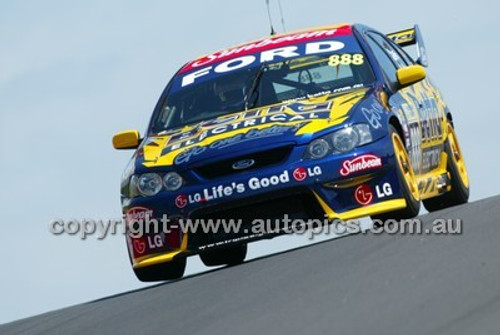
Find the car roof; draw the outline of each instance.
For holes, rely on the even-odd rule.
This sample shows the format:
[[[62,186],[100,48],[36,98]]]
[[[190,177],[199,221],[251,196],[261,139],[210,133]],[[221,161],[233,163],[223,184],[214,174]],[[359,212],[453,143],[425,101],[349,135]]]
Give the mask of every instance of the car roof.
[[[352,24],[339,24],[337,25],[330,25],[317,27],[272,35],[216,51],[212,53],[203,55],[192,60],[183,67],[180,72],[186,72],[202,65],[201,64],[208,66],[213,63],[244,55],[256,53],[261,51],[303,42],[311,40],[317,40],[331,36],[348,35],[352,35]]]

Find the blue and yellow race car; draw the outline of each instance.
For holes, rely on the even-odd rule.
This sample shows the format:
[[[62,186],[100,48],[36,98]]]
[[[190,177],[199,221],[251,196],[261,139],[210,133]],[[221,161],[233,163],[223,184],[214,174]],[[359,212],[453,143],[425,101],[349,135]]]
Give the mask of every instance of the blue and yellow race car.
[[[123,131],[112,137],[115,149],[136,149],[122,177],[121,190],[123,213],[130,228],[139,222],[168,217],[166,230],[127,235],[128,250],[134,271],[141,281],[151,281],[178,278],[183,275],[187,256],[198,254],[206,265],[236,264],[244,261],[248,242],[257,239],[271,237],[277,234],[252,234],[250,226],[256,219],[273,219],[286,217],[294,219],[320,218],[347,220],[366,216],[399,219],[416,217],[422,203],[429,212],[468,202],[469,180],[464,160],[454,128],[452,115],[440,93],[426,75],[427,57],[421,34],[418,27],[386,35],[361,24],[346,24],[275,35],[202,56],[184,65],[168,83],[155,108],[145,136],[134,130]],[[243,223],[237,231],[186,230],[178,223],[184,220],[209,220],[236,219]],[[403,47],[416,45],[416,57],[409,56]]]

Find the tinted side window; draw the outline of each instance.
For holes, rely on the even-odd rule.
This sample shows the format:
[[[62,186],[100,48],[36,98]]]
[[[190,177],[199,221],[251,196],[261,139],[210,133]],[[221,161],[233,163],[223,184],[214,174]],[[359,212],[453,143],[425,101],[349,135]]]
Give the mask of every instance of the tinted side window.
[[[397,50],[393,47],[389,41],[383,36],[377,33],[368,33],[371,38],[376,41],[377,44],[382,47],[385,52],[392,60],[397,66],[399,68],[403,68],[401,67],[409,66],[408,65]]]
[[[413,60],[403,48],[396,44],[392,42],[391,44],[399,53],[403,58],[408,66],[410,65],[414,65],[415,63]]]
[[[396,74],[397,68],[393,62],[380,46],[372,39],[370,34],[366,39],[366,40],[375,56],[386,77],[393,86],[397,82],[397,78]]]
[[[409,55],[404,49],[393,41],[388,38],[384,35],[382,35],[378,33],[371,32],[371,34],[382,36],[383,39],[398,53],[400,57],[402,57],[404,61],[407,66],[415,64],[414,60]]]

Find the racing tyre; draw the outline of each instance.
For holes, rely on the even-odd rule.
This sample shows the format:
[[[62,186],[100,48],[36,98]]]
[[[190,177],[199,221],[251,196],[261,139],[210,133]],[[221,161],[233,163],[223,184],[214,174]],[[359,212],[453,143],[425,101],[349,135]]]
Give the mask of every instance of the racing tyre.
[[[205,266],[214,266],[227,265],[231,266],[243,263],[245,259],[247,252],[247,244],[243,244],[234,246],[211,250],[200,253],[200,257]]]
[[[182,277],[184,273],[186,265],[186,257],[171,261],[142,268],[133,268],[135,274],[140,281],[147,282],[160,281],[178,279]]]
[[[444,145],[444,148],[448,158],[447,165],[447,169],[450,175],[451,183],[451,190],[445,194],[432,198],[423,201],[425,208],[430,212],[461,204],[467,203],[469,198],[469,182],[468,175],[462,152],[452,125],[448,123],[448,138]]]
[[[420,208],[420,199],[418,187],[415,175],[406,149],[400,136],[394,127],[390,126],[389,132],[392,139],[396,162],[396,169],[403,196],[407,204],[406,208],[382,214],[372,216],[372,219],[377,219],[383,221],[390,219],[400,220],[414,218],[419,214]]]

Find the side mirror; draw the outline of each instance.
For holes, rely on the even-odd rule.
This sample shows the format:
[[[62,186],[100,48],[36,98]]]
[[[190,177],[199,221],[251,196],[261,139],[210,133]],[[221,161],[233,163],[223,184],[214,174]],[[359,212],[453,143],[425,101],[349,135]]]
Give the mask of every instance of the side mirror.
[[[112,140],[113,146],[116,149],[134,149],[138,147],[141,141],[139,131],[135,130],[125,130],[114,135]]]
[[[397,76],[400,86],[404,87],[418,82],[426,78],[426,71],[424,67],[420,65],[412,65],[407,67],[401,68],[397,70]]]

